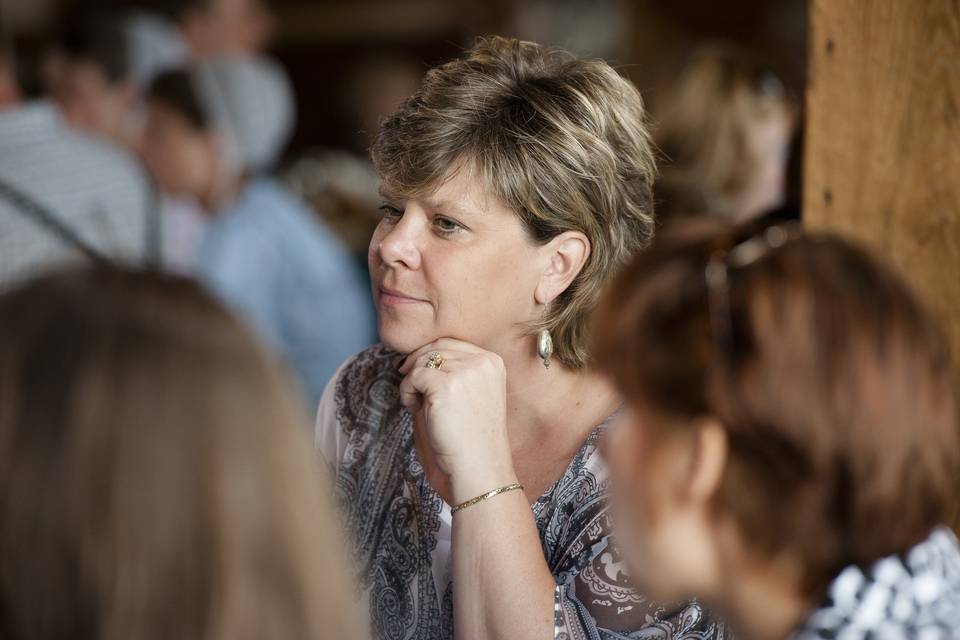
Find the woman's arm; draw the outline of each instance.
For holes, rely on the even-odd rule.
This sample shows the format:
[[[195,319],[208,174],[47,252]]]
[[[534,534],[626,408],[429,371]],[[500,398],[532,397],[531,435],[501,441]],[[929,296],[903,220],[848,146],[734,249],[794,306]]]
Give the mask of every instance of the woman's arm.
[[[511,491],[494,497],[457,512],[453,517],[452,562],[455,637],[460,640],[474,639],[517,640],[553,638],[554,628],[554,598],[556,583],[547,565],[534,517],[523,491]],[[517,482],[515,478],[503,477],[495,480],[492,476],[489,482],[476,481],[468,483],[469,488],[458,487],[455,480],[453,484],[455,500],[459,503],[498,487]]]
[[[710,622],[695,602],[667,608],[648,601],[633,591],[612,542],[603,491],[605,473],[597,456],[593,454],[572,483],[558,487],[547,528],[564,539],[541,541],[537,523],[523,491],[505,492],[457,512],[453,517],[452,562],[455,637],[459,640],[543,640],[559,633],[572,637],[626,638],[635,631],[651,628],[676,638],[723,638],[723,627]],[[498,356],[455,340],[439,340],[410,355],[399,370],[405,377],[400,387],[401,401],[412,413],[422,413],[429,455],[448,477],[454,506],[516,481],[506,426],[505,390],[506,374]],[[445,363],[437,370],[425,367],[433,350],[442,354]],[[556,576],[546,561],[544,544],[550,547]]]
[[[555,583],[545,559],[535,521],[524,491],[515,490],[501,494],[457,512],[453,517],[452,562],[455,636],[462,640],[541,640],[552,637]],[[449,479],[453,504],[459,504],[497,488],[517,482],[506,426],[505,371],[500,357],[466,343],[442,339],[412,354],[399,370],[406,376],[400,388],[402,403],[414,413],[423,412],[425,433],[433,458]],[[433,350],[442,353],[445,362],[438,370],[425,367]]]

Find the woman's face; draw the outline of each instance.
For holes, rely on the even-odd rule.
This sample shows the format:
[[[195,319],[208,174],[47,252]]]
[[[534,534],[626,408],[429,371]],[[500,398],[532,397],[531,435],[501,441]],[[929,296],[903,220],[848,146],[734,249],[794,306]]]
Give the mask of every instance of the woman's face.
[[[210,194],[217,179],[219,158],[217,141],[212,133],[196,128],[181,113],[161,102],[153,101],[149,106],[141,144],[141,149],[144,162],[163,191],[172,195],[202,197]]]
[[[534,293],[544,267],[544,252],[529,239],[517,215],[494,197],[487,195],[474,173],[468,167],[454,172],[435,192],[405,201],[384,194],[383,217],[373,236],[368,255],[374,298],[378,312],[380,337],[387,346],[406,354],[438,338],[453,338],[469,342],[488,350],[502,353],[509,343],[524,334],[522,324],[539,318],[544,308],[536,303]]]
[[[709,515],[700,503],[687,495],[691,439],[671,434],[671,426],[663,424],[664,418],[635,407],[626,407],[621,411],[615,424],[608,428],[603,444],[603,455],[609,467],[611,487],[611,508],[614,519],[614,527],[620,548],[632,575],[649,595],[666,602],[679,601],[692,596],[711,596],[716,586],[718,561]]]

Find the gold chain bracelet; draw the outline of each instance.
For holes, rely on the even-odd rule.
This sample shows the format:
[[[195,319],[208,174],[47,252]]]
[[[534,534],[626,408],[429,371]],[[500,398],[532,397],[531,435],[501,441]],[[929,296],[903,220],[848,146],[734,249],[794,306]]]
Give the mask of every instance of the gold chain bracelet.
[[[469,507],[503,493],[515,490],[523,490],[523,486],[518,483],[514,483],[496,489],[471,499],[453,507],[451,511],[451,515],[456,513],[461,510]]]

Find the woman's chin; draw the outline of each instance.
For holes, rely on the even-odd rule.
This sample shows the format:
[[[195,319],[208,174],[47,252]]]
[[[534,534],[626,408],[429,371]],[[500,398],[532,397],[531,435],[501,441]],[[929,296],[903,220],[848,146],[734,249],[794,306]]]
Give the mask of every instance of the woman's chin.
[[[380,341],[388,348],[399,353],[407,354],[416,350],[435,339],[425,335],[421,332],[413,331],[405,331],[395,326],[391,326],[385,327],[381,322],[379,330]]]

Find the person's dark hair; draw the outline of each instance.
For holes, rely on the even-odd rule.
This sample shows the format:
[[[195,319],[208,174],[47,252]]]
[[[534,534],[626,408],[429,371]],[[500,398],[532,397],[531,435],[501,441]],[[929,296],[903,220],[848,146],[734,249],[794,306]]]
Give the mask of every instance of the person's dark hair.
[[[705,231],[666,232],[625,270],[607,292],[597,315],[595,356],[629,401],[674,418],[671,429],[708,415],[721,421],[729,435],[729,460],[714,507],[735,519],[753,550],[768,554],[786,550],[801,556],[807,573],[805,586],[816,593],[845,565],[864,565],[919,544],[944,517],[956,488],[960,449],[951,359],[944,334],[897,273],[862,249],[829,234],[803,235],[743,266],[727,268],[727,296],[706,282],[708,261],[754,232],[741,229],[717,233],[715,224]]]
[[[157,0],[151,3],[151,8],[158,13],[175,22],[178,22],[185,18],[190,12],[203,12],[209,10],[214,0]]]
[[[10,37],[6,43],[6,53],[8,62],[11,66],[17,86],[24,99],[30,100],[43,97],[45,93],[43,70],[43,62],[48,50],[48,39],[38,34],[18,34]]]
[[[174,110],[186,118],[189,123],[197,129],[208,130],[213,126],[210,115],[206,111],[199,97],[192,79],[188,71],[184,69],[175,69],[161,73],[151,84],[147,92],[148,99],[162,104]]]
[[[110,83],[118,84],[127,80],[129,76],[130,56],[128,40],[119,17],[114,13],[97,12],[91,13],[87,10],[71,12],[65,19],[56,38],[55,46],[58,51],[69,59],[91,63],[101,70]]]
[[[306,419],[285,373],[246,327],[194,283],[173,277],[103,268],[47,276],[0,296],[0,563],[0,637],[9,640],[181,639],[276,638],[303,640],[353,638],[342,547],[325,479],[304,429]]]

